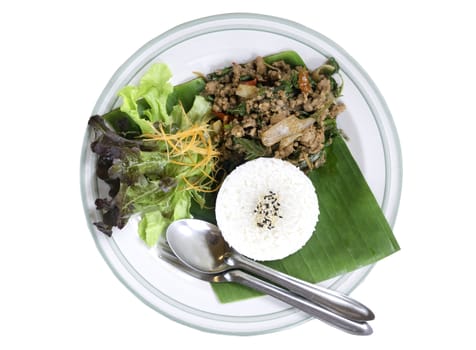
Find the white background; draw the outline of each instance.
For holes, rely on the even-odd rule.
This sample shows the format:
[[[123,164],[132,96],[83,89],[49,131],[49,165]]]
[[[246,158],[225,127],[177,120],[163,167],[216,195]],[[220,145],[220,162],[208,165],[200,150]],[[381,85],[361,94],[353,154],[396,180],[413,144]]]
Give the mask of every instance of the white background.
[[[3,2],[0,6],[0,131],[2,224],[0,240],[0,348],[5,349],[159,349],[171,340],[180,348],[226,347],[230,349],[261,349],[317,348],[358,349],[443,348],[474,349],[475,281],[476,250],[474,164],[475,160],[473,138],[476,115],[474,106],[475,56],[475,12],[463,1],[436,2],[302,1],[150,1],[129,0],[111,2],[21,1]],[[238,337],[209,334],[182,326],[157,313],[136,299],[111,272],[96,249],[83,217],[79,186],[79,160],[82,139],[88,117],[98,96],[116,69],[143,44],[171,27],[194,18],[226,12],[254,12],[278,16],[302,23],[336,41],[363,66],[382,92],[394,117],[403,150],[404,178],[400,210],[394,230],[403,250],[378,264],[353,296],[372,307],[378,318],[373,322],[374,334],[369,337],[356,337],[342,333],[315,321],[281,332],[260,336]]]

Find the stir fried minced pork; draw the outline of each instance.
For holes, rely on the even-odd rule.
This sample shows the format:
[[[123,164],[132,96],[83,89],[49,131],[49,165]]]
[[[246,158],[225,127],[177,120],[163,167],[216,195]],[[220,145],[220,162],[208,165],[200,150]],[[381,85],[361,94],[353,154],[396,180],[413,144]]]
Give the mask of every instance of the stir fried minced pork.
[[[216,119],[212,124],[216,141],[225,167],[231,164],[235,166],[251,159],[263,156],[271,156],[286,160],[307,170],[315,168],[322,164],[325,159],[323,149],[331,140],[336,128],[336,117],[345,110],[345,105],[337,101],[341,87],[332,76],[339,68],[332,70],[334,61],[329,61],[311,72],[304,67],[292,67],[283,61],[278,61],[268,65],[262,57],[257,57],[252,61],[242,64],[234,63],[229,67],[213,72],[207,76],[207,83],[202,95],[212,102],[212,113]]]

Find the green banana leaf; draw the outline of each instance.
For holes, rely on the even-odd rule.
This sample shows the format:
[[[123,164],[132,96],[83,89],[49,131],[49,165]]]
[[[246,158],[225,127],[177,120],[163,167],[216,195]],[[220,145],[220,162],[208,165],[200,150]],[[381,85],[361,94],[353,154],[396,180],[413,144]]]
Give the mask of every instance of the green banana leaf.
[[[399,246],[383,213],[342,137],[337,136],[327,152],[327,159],[325,165],[309,173],[309,177],[316,188],[320,207],[320,216],[315,232],[305,246],[296,253],[282,260],[267,262],[265,264],[280,271],[313,283],[322,281],[376,262],[381,259],[399,250]],[[212,283],[212,287],[220,302],[224,303],[236,301],[260,295],[260,293],[243,286],[232,283]],[[211,208],[201,209],[197,206],[193,206],[192,213],[195,217],[213,221],[213,212]]]
[[[314,283],[322,281],[376,262],[400,249],[391,229],[359,168],[342,137],[338,136],[327,150],[326,164],[308,174],[316,189],[318,196],[320,208],[319,222],[313,235],[304,247],[296,253],[284,259],[265,263],[271,267],[294,276]],[[233,283],[212,283],[212,287],[220,302],[226,303],[250,298],[261,294],[246,287]],[[202,78],[197,78],[174,87],[174,91],[168,102],[169,108],[179,100],[187,111],[190,107],[194,98],[204,87],[205,83]],[[137,128],[127,115],[117,110],[114,110],[104,116],[113,127],[125,137],[134,137],[138,132]],[[193,217],[216,223],[214,209],[215,194],[205,195],[206,205],[203,209],[196,203],[192,201],[191,212]],[[268,64],[282,59],[293,66],[304,66],[304,62],[295,51],[285,51],[264,57]]]

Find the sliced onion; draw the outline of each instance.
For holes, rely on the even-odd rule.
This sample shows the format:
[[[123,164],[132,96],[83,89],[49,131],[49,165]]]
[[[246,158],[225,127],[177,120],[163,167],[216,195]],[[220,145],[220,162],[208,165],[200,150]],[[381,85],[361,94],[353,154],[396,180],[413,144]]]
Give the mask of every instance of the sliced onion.
[[[256,86],[243,84],[239,84],[236,91],[236,95],[237,95],[243,98],[250,98],[256,96],[258,92],[258,88]]]
[[[291,116],[286,118],[275,124],[268,129],[262,133],[261,138],[263,145],[267,146],[271,146],[279,142],[283,139],[289,137],[293,135],[300,134],[304,130],[314,124],[315,120],[314,118],[299,119],[295,116]]]

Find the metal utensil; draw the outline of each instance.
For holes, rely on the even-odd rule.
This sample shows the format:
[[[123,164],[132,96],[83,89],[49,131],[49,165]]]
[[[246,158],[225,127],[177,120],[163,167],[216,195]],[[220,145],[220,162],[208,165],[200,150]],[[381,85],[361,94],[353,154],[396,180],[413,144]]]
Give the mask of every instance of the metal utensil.
[[[303,311],[327,324],[351,334],[358,335],[369,335],[373,333],[372,329],[368,323],[350,320],[306,300],[288,291],[240,270],[234,270],[226,271],[214,274],[203,273],[189,267],[181,262],[166,244],[162,243],[159,246],[159,254],[162,259],[174,266],[178,269],[198,279],[210,282],[220,283],[223,282],[234,282],[244,285],[271,296]]]
[[[301,280],[277,271],[243,256],[232,249],[228,246],[217,226],[201,220],[191,219],[177,220],[169,226],[166,233],[167,241],[175,255],[184,263],[194,269],[204,273],[219,274],[230,270],[241,269],[263,278],[291,291],[304,298],[344,317],[356,321],[369,321],[374,319],[374,315],[371,310],[359,302],[345,295]]]

